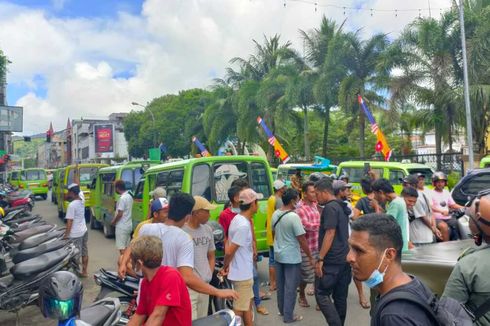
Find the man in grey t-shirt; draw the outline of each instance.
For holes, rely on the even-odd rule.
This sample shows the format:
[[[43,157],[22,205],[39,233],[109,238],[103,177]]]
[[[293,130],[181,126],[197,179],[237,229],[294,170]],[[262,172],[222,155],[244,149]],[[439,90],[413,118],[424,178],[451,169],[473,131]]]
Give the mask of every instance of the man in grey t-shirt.
[[[211,281],[215,263],[215,247],[213,233],[211,227],[207,225],[210,215],[210,211],[218,206],[211,204],[206,198],[199,196],[194,196],[195,204],[192,210],[191,216],[187,223],[182,229],[192,237],[194,248],[194,271],[204,282],[208,283]],[[188,288],[191,300],[192,308],[192,320],[207,316],[208,312],[209,296],[206,294],[200,293]]]

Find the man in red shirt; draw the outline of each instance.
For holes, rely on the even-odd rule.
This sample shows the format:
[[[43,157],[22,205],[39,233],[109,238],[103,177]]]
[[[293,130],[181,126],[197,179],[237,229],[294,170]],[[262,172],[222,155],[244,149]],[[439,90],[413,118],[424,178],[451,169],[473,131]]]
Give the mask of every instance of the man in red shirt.
[[[242,188],[238,186],[231,186],[228,191],[228,195],[230,202],[230,206],[223,210],[219,216],[218,221],[223,228],[224,232],[226,238],[228,238],[228,230],[232,220],[240,211],[238,197],[239,199],[239,194]]]
[[[139,326],[143,325],[150,326],[191,326],[192,322],[192,312],[189,294],[183,278],[177,270],[171,267],[161,265],[163,254],[162,242],[159,238],[151,236],[141,236],[131,242],[131,258],[133,265],[135,271],[140,270],[144,277],[140,286],[140,291],[139,302],[136,313],[130,319],[128,326]]]

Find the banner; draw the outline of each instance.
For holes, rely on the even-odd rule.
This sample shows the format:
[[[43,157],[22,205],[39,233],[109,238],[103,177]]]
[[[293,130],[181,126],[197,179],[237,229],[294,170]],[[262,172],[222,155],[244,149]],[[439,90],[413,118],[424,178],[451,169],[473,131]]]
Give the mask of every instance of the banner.
[[[257,119],[258,124],[261,125],[268,139],[269,144],[273,146],[274,148],[274,153],[276,157],[280,158],[280,159],[284,165],[286,163],[290,160],[289,156],[277,139],[272,133],[266,125],[263,119],[259,116]]]
[[[94,125],[95,143],[95,153],[111,153],[114,151],[113,140],[113,124],[105,124],[103,125]]]
[[[194,143],[198,148],[202,157],[207,157],[211,156],[211,155],[204,146],[197,138],[197,137],[194,136],[193,135],[192,140]]]
[[[371,131],[377,138],[377,142],[375,146],[375,151],[382,153],[386,161],[389,161],[392,154],[392,151],[388,144],[384,135],[377,124],[374,117],[368,108],[365,104],[361,96],[358,94],[358,101],[371,125]]]

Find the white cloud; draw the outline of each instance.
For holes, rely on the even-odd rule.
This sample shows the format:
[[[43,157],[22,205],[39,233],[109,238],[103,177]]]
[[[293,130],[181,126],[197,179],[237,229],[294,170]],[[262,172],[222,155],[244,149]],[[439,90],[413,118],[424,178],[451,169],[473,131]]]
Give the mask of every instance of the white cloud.
[[[395,4],[400,11],[397,18],[394,13],[375,12],[371,18],[370,11],[358,11],[346,10],[345,17],[342,8],[322,7],[327,1],[317,1],[320,5],[316,13],[313,5],[286,0],[286,8],[283,1],[259,0],[190,0],[186,1],[146,0],[139,16],[121,12],[111,19],[91,18],[60,18],[42,11],[0,2],[0,46],[12,62],[9,68],[9,84],[30,85],[31,91],[14,103],[25,107],[24,133],[44,132],[52,119],[56,131],[64,128],[68,117],[104,117],[111,113],[132,110],[131,101],[143,103],[163,94],[176,92],[184,88],[209,86],[214,75],[221,76],[230,59],[236,56],[247,57],[253,50],[252,38],[262,42],[264,35],[280,34],[283,41],[290,40],[301,53],[303,45],[298,35],[298,29],[307,30],[318,27],[323,13],[340,23],[347,17],[346,29],[353,30],[363,27],[361,35],[368,36],[375,32],[391,32],[395,37],[403,27],[414,18],[418,16],[418,12],[404,12],[400,9],[427,7],[427,0],[400,1],[374,0],[364,2],[364,8],[393,9]],[[42,75],[47,91],[45,98],[34,95],[37,86],[35,77]],[[430,0],[432,8],[451,6],[451,0]],[[128,69],[132,73],[126,78],[117,78],[113,76]],[[64,2],[55,0],[54,4],[62,7]],[[338,2],[352,5],[356,0]],[[439,15],[438,9],[434,9],[432,15]]]

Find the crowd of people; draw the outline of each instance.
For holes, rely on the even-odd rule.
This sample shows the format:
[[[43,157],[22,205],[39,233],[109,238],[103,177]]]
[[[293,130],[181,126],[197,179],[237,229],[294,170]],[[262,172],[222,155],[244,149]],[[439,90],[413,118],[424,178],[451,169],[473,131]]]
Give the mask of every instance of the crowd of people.
[[[269,247],[269,291],[277,294],[277,314],[287,323],[302,321],[303,317],[295,313],[296,303],[305,308],[310,307],[310,296],[316,300],[315,309],[322,313],[328,325],[345,325],[349,284],[354,280],[359,296],[359,304],[366,309],[371,308],[372,325],[437,325],[442,320],[424,305],[435,298],[430,289],[415,277],[404,273],[401,264],[401,255],[411,248],[449,239],[455,222],[449,210],[459,208],[446,189],[447,179],[441,172],[433,175],[433,191],[425,188],[425,175],[408,175],[402,180],[403,190],[399,197],[388,180],[368,174],[360,182],[364,196],[354,202],[348,176],[336,179],[315,172],[305,182],[297,174],[291,188],[282,179],[273,182],[274,193],[267,201],[267,243]],[[218,289],[211,285],[216,259],[213,232],[208,223],[210,212],[218,207],[205,198],[182,193],[172,194],[169,201],[163,187],[153,190],[149,219],[139,224],[133,233],[131,242],[126,222],[130,219],[132,199],[124,188],[124,183],[115,182],[120,197],[113,223],[116,227],[116,245],[121,254],[119,261],[119,275],[123,278],[128,274],[142,276],[136,313],[128,325],[191,325],[191,321],[208,315],[209,296],[233,300],[233,311],[241,318],[245,326],[254,325],[253,308],[262,315],[270,314],[260,302],[267,294],[260,293],[257,267],[258,255],[253,221],[263,195],[252,190],[244,179],[237,179],[228,190],[229,203],[221,213],[218,220],[225,234],[223,266],[218,272],[219,277],[227,277],[233,289]],[[478,325],[489,325],[490,319],[481,305],[489,306],[490,282],[484,275],[489,254],[481,249],[466,254],[458,263],[448,281],[444,296],[456,300],[481,316]],[[84,275],[87,270],[87,230],[82,227],[78,189],[76,185],[68,189],[72,200],[67,211],[67,238],[72,238],[81,249]],[[484,195],[472,206],[471,231],[479,236],[479,242],[490,243],[490,195]],[[371,296],[365,294],[363,284],[370,289]]]

